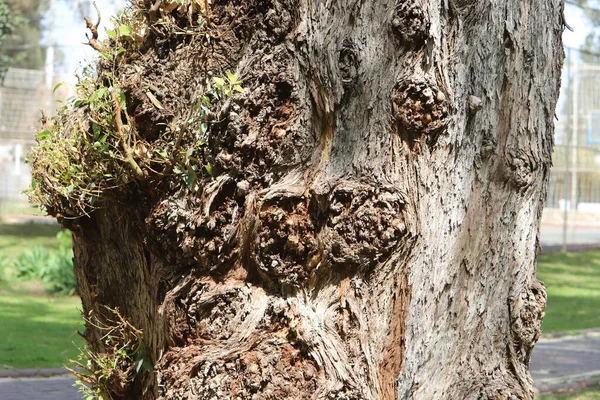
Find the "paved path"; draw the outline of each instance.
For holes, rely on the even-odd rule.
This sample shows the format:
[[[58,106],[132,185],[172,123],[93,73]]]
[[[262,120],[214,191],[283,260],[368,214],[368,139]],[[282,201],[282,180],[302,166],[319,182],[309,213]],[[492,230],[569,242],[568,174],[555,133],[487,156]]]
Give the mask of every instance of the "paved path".
[[[545,338],[539,341],[535,346],[532,358],[531,369],[536,387],[541,391],[551,391],[600,382],[600,330],[593,330],[581,335],[555,338]]]
[[[41,378],[0,378],[0,399],[5,400],[81,400],[81,396],[73,386],[74,378],[70,375]]]
[[[531,369],[536,387],[541,391],[551,391],[600,382],[600,329],[576,336],[566,336],[558,338],[545,338],[539,341],[535,348],[532,359]],[[0,378],[0,400],[21,400],[25,399],[40,400],[80,400],[81,396],[73,386],[74,379],[70,374],[44,378]]]

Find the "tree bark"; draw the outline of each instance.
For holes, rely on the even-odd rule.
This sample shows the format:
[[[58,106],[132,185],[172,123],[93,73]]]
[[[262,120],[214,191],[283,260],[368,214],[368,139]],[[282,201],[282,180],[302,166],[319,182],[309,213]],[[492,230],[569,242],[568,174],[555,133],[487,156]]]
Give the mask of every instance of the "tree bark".
[[[223,76],[226,70],[237,71],[246,90],[219,104],[209,129],[205,156],[212,166],[212,175],[201,178],[201,189],[193,193],[173,177],[136,186],[127,198],[115,201],[74,222],[75,265],[85,313],[101,311],[101,306],[117,307],[126,319],[142,331],[154,372],[139,374],[126,395],[134,399],[532,399],[534,395],[529,369],[531,351],[539,336],[546,296],[544,286],[534,277],[539,224],[551,161],[554,113],[563,58],[561,0],[496,1],[214,0],[208,21],[220,37],[187,39],[158,37],[117,70],[136,129],[149,144],[162,133],[161,126],[183,120],[206,85],[206,75]],[[164,91],[163,110],[155,109],[145,95],[144,82],[131,78],[138,71]],[[101,332],[89,323],[85,334],[93,349],[102,350]],[[138,1],[136,8],[151,9],[150,2]]]

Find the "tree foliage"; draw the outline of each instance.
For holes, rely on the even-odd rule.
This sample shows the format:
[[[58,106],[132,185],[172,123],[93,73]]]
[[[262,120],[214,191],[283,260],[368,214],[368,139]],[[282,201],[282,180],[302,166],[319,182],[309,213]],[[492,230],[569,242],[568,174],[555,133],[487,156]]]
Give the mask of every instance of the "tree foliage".
[[[600,33],[597,28],[600,28],[600,1],[596,0],[576,0],[572,2],[570,1],[566,3],[581,8],[589,21],[594,28],[587,34],[584,42],[581,47],[582,52],[581,57],[586,62],[596,62],[600,61]]]
[[[7,0],[0,0],[0,48],[3,48],[3,46],[16,27],[18,20],[13,13],[12,14]],[[8,68],[10,62],[10,58],[3,50],[0,54],[0,84],[2,81]]]
[[[49,6],[48,0],[1,0],[8,4],[12,16],[17,20],[13,32],[7,39],[5,44],[3,53],[10,57],[12,66],[23,68],[36,69],[40,68],[44,65],[45,55],[44,49],[40,45],[43,36],[44,28],[44,18]]]

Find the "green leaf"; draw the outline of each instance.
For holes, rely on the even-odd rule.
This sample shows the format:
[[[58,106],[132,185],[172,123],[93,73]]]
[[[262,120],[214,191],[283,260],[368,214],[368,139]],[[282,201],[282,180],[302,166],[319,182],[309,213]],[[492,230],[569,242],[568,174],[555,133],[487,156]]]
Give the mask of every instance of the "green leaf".
[[[93,103],[102,98],[106,95],[107,91],[107,88],[105,87],[100,87],[93,93],[92,94],[89,99],[90,102]]]
[[[136,364],[135,373],[138,374],[142,367],[144,363],[144,358],[140,358],[137,362]]]
[[[200,131],[202,135],[205,135],[208,129],[208,124],[206,123],[202,123],[200,127]]]
[[[196,181],[197,177],[195,173],[191,170],[189,170],[187,174],[184,174],[183,179],[188,189],[192,190],[193,188],[193,186]]]
[[[132,34],[132,29],[129,27],[125,25],[120,25],[119,28],[119,34],[122,36],[131,36]]]
[[[36,137],[37,140],[42,141],[46,139],[51,136],[51,131],[47,130],[43,130],[37,134]]]
[[[122,47],[118,49],[116,53],[116,56],[118,56],[126,52],[126,49]]]
[[[234,90],[241,93],[245,93],[245,89],[239,85],[234,85],[233,87],[233,91]]]
[[[64,84],[61,82],[57,84],[56,84],[53,89],[53,93],[55,93],[57,89],[58,89]]]
[[[125,93],[122,92],[117,90],[117,97],[119,101],[120,106],[122,109],[126,109],[127,105],[126,104],[126,98]]]
[[[167,158],[168,154],[167,153],[164,149],[155,149],[155,152],[164,158]]]
[[[186,152],[186,157],[188,158],[192,156],[194,152],[194,149],[193,148],[189,148]]]
[[[238,77],[237,74],[232,73],[229,71],[226,72],[227,78],[228,80],[231,85],[235,85],[239,83]]]
[[[225,82],[226,81],[222,78],[218,77],[213,77],[213,81],[214,81],[216,87],[218,88],[222,88],[224,86]]]
[[[117,35],[115,30],[106,30],[107,35],[112,38],[115,39]]]
[[[152,366],[147,358],[144,358],[143,367],[147,372],[152,372]]]
[[[74,189],[74,185],[72,184],[66,187],[66,189],[67,194],[68,194],[72,193]]]
[[[100,135],[102,130],[99,124],[95,123],[92,123],[92,131],[93,133],[95,138],[98,138]]]
[[[207,173],[211,176],[212,176],[212,166],[210,164],[206,164],[204,167]]]

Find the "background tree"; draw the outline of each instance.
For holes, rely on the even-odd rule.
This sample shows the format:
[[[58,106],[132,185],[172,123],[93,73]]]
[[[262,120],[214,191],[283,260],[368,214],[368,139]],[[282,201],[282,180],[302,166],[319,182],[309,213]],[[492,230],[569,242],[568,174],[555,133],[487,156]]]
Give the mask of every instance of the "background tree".
[[[534,394],[528,368],[532,349],[539,336],[545,301],[544,287],[534,276],[540,217],[551,163],[554,116],[562,58],[562,0],[500,1],[317,1],[273,0],[157,1],[137,0],[128,14],[120,16],[108,42],[98,42],[96,22],[89,20],[90,44],[102,54],[96,70],[82,77],[78,98],[39,132],[40,146],[31,157],[36,184],[30,194],[74,233],[75,266],[87,324],[82,378],[98,393],[131,398],[352,399],[532,399]]]
[[[0,49],[2,48],[8,37],[12,34],[16,27],[19,21],[11,12],[9,5],[6,0],[0,0]],[[2,51],[0,54],[0,83],[2,83],[4,77],[8,69],[10,62],[10,57]]]
[[[589,31],[581,47],[581,57],[584,62],[594,63],[600,61],[600,36],[598,33],[596,28],[600,26],[600,3],[596,0],[569,0],[565,2],[569,5],[581,8],[591,24],[595,28]]]
[[[41,42],[43,33],[43,18],[48,8],[49,0],[3,0],[9,7],[11,16],[20,19],[18,23],[10,36],[8,36],[2,48],[2,52],[12,60],[11,65],[19,68],[38,69],[44,66],[45,58],[45,54],[44,50],[41,46]]]

